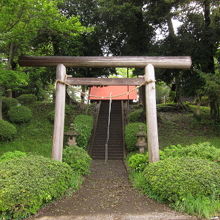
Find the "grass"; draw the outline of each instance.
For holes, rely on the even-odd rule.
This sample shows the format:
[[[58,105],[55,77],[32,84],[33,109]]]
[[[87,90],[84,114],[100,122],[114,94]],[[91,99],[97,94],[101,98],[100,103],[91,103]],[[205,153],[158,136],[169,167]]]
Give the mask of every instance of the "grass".
[[[54,109],[54,105],[50,103],[36,103],[28,107],[32,108],[33,114],[33,119],[28,123],[20,125],[16,125],[17,129],[17,134],[15,140],[10,142],[4,142],[0,143],[0,155],[1,155],[5,152],[9,151],[13,151],[17,150],[25,152],[30,152],[41,155],[46,157],[50,157],[52,144],[52,139],[53,125],[47,118],[48,112],[49,112]]]
[[[158,114],[160,118],[159,123],[159,139],[160,147],[162,148],[166,146],[178,144],[185,145],[189,145],[195,143],[205,142],[209,142],[216,147],[220,149],[220,138],[219,134],[220,130],[220,125],[213,122],[209,117],[209,107],[201,107],[201,113],[202,118],[201,121],[196,120],[193,115],[193,111],[192,113],[163,112],[159,112]],[[196,108],[192,105],[191,108],[193,110]]]

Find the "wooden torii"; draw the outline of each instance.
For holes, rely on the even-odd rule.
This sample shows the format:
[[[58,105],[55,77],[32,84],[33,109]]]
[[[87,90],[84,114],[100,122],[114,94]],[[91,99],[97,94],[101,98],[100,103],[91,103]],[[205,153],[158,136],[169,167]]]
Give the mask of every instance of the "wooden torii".
[[[147,129],[149,162],[155,162],[159,160],[159,150],[158,133],[157,120],[156,103],[155,80],[155,72],[154,68],[185,69],[189,69],[192,63],[191,57],[182,57],[178,56],[174,57],[164,57],[142,56],[125,56],[99,57],[84,57],[62,56],[24,56],[19,58],[19,64],[22,66],[43,67],[56,66],[56,93],[55,110],[54,131],[53,136],[52,159],[62,161],[63,144],[64,128],[65,106],[66,85],[109,85],[129,85],[138,86],[144,83],[146,92],[146,107]],[[66,67],[122,67],[145,68],[145,74],[144,78],[123,78],[118,79],[114,78],[109,79],[107,78],[74,78],[66,74]]]

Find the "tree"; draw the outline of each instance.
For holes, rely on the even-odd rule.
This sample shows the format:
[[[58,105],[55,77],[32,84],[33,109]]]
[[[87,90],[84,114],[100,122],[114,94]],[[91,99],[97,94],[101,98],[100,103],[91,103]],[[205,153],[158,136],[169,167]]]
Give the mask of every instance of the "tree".
[[[23,86],[27,85],[28,79],[28,75],[21,71],[17,71],[9,70],[3,66],[1,64],[0,69],[0,119],[2,119],[2,97],[4,93],[7,89],[11,89],[12,88],[15,90],[22,86]]]

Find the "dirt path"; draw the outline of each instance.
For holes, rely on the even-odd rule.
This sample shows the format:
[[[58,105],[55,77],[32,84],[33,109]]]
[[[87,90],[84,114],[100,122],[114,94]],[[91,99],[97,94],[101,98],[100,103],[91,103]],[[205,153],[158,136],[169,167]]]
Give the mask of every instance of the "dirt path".
[[[136,220],[173,220],[182,219],[180,220],[197,219],[172,211],[166,206],[158,203],[140,194],[140,193],[133,189],[128,180],[127,173],[123,164],[122,161],[109,161],[107,165],[102,161],[93,161],[92,168],[92,174],[87,177],[83,185],[79,191],[71,196],[58,201],[49,205],[44,208],[32,219],[49,220],[49,219],[70,220],[74,219],[77,220]]]

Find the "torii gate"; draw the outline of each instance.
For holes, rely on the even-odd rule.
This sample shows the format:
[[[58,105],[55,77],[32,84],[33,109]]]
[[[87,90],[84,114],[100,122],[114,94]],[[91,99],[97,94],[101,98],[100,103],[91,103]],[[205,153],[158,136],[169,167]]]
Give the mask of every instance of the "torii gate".
[[[192,64],[191,57],[178,57],[180,56],[172,57],[164,57],[142,56],[134,56],[90,57],[54,56],[24,56],[19,59],[19,64],[22,66],[32,66],[41,67],[56,66],[56,91],[55,114],[53,140],[52,159],[62,161],[64,126],[66,85],[119,85],[133,85],[137,86],[143,84],[145,85],[146,97],[146,107],[147,129],[149,162],[155,162],[159,160],[159,148],[158,135],[157,120],[156,103],[155,80],[155,72],[154,67],[159,68],[182,69],[189,69]],[[145,74],[144,78],[124,78],[119,79],[111,78],[112,79],[104,78],[74,78],[66,74],[66,67],[130,67],[145,68]]]

